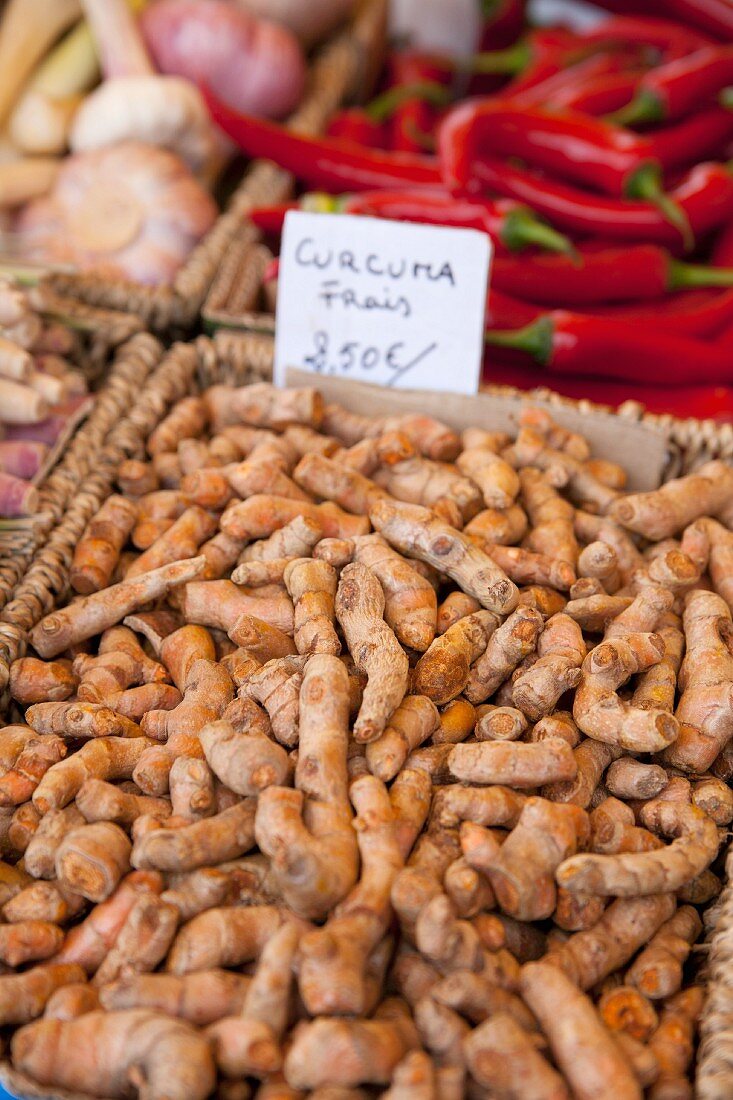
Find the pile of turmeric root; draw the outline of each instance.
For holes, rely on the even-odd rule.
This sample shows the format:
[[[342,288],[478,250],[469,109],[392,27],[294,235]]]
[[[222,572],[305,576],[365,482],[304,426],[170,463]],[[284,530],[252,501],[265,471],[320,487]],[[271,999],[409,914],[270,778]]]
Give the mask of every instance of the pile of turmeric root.
[[[371,419],[325,403],[315,389],[281,390],[265,385],[217,386],[177,403],[148,439],[146,459],[123,462],[116,486],[75,548],[68,599],[30,631],[28,653],[10,667],[11,723],[0,732],[0,963],[0,1014],[15,1079],[95,1097],[153,1100],[358,1100],[381,1095],[386,1100],[685,1100],[690,1096],[704,993],[704,923],[713,926],[721,884],[718,858],[733,816],[733,468],[714,461],[654,492],[627,494],[622,469],[592,457],[587,442],[535,408],[525,408],[511,435],[472,428],[462,434],[421,415]]]

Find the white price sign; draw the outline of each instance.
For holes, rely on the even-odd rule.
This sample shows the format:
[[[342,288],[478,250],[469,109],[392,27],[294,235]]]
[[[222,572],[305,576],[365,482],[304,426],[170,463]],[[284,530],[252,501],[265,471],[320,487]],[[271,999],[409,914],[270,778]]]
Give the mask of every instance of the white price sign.
[[[275,358],[275,382],[283,384],[288,367],[385,386],[474,394],[478,390],[482,358],[485,309],[492,246],[488,236],[475,230],[447,228],[344,215],[289,211],[285,221],[280,263]]]

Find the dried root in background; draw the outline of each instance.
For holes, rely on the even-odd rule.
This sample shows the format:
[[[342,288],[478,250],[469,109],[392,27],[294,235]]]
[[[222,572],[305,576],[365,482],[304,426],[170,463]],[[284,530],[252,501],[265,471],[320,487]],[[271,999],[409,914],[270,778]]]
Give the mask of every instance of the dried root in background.
[[[370,419],[324,403],[314,389],[282,391],[260,384],[239,390],[220,386],[178,403],[150,436],[145,459],[128,460],[118,469],[118,493],[104,504],[77,546],[71,571],[72,597],[31,631],[29,655],[14,663],[9,686],[17,722],[0,732],[0,831],[5,859],[0,878],[0,1020],[10,1031],[11,1064],[36,1083],[102,1097],[196,1098],[436,1098],[688,1098],[704,988],[696,951],[707,907],[721,891],[715,862],[733,816],[733,621],[731,617],[733,470],[716,462],[653,493],[625,495],[623,470],[592,459],[590,444],[535,410],[524,411],[515,437],[475,429],[459,435],[421,415]]]

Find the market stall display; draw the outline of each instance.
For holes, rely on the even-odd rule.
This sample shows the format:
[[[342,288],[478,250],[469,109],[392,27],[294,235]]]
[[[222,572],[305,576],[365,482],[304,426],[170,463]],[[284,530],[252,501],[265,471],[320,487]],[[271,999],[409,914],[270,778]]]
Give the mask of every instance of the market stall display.
[[[8,0],[0,17],[0,116],[13,161],[0,169],[8,242],[36,261],[0,282],[0,1097],[91,1100],[723,1100],[733,1093],[733,334],[733,10],[728,0],[599,0],[607,15],[587,22],[524,0],[313,0]],[[325,312],[359,291],[324,295],[327,261],[302,261],[311,281],[291,279],[296,238],[283,227],[294,211],[303,235],[361,275],[360,233],[383,282],[423,233],[415,268],[432,272],[430,241],[467,245],[445,287],[423,303],[400,299],[436,372],[418,378],[355,382],[353,361],[333,348],[413,347],[407,329],[389,330],[390,294],[359,295],[365,338]],[[233,195],[223,214],[216,179],[234,152]],[[329,327],[308,354],[317,302]],[[471,338],[442,344],[451,323]],[[483,338],[485,378],[476,394]]]

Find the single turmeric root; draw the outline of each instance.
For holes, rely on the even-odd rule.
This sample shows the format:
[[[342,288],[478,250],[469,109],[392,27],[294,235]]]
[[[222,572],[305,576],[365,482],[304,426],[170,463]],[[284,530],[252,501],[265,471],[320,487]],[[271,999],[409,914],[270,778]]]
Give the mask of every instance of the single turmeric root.
[[[130,579],[173,562],[195,557],[202,543],[216,533],[217,521],[210,513],[196,506],[186,509],[162,535],[151,544],[133,563],[125,574],[126,579]]]
[[[669,482],[653,492],[635,494],[621,498],[613,504],[609,514],[620,524],[654,541],[658,541],[672,536],[700,517],[718,513],[729,501],[733,492],[733,475],[730,468],[723,461],[713,461],[701,466],[695,473]]]
[[[136,838],[130,861],[137,869],[155,869],[163,871],[183,871],[216,864],[242,855],[254,846],[254,825],[255,807],[253,799],[245,799],[216,815],[178,827],[168,827],[166,822],[161,823],[161,827],[153,829]]]
[[[582,989],[590,989],[606,977],[627,964],[640,948],[645,946],[662,924],[672,916],[676,907],[674,895],[658,894],[641,897],[620,898],[611,904],[594,927],[575,933],[552,952],[552,964],[561,968],[570,979]]]
[[[484,652],[492,636],[499,626],[501,620],[493,613],[483,609],[459,618],[456,623],[435,639],[416,665],[413,675],[413,686],[416,692],[426,696],[438,705],[444,705],[462,693],[468,684],[472,666]]]
[[[532,744],[517,742],[485,742],[478,744],[457,744],[450,750],[449,763],[450,771],[456,778],[470,782],[486,784],[498,784],[519,789],[534,788],[546,783],[572,780],[577,772],[577,765],[572,751],[566,741],[551,738],[544,741]]]
[[[140,1081],[149,1100],[204,1100],[215,1087],[216,1072],[209,1044],[196,1030],[186,1023],[143,1010],[131,1010],[123,1012],[92,1012],[70,1021],[47,1019],[29,1025],[14,1035],[11,1050],[14,1066],[42,1085],[96,1095],[120,1095],[120,1081]],[[65,1052],[93,1047],[100,1052],[99,1058],[90,1062],[66,1056]]]
[[[28,708],[26,715],[29,725],[40,734],[52,733],[69,738],[141,737],[142,731],[137,724],[116,713],[110,708],[101,704],[86,702],[67,702],[65,703],[38,703]]]
[[[10,667],[9,691],[12,698],[22,706],[49,701],[56,702],[64,701],[74,694],[79,679],[72,671],[71,663],[63,661],[47,662],[31,657],[25,657],[14,661]]]
[[[659,1023],[657,1013],[651,1001],[641,992],[632,986],[622,985],[609,989],[601,995],[598,1004],[598,1011],[606,1026],[614,1033],[624,1033],[641,1042],[646,1042]]]
[[[367,567],[377,578],[382,586],[385,599],[385,620],[402,644],[419,652],[423,652],[428,649],[436,633],[437,605],[435,590],[428,580],[419,573],[410,562],[397,553],[379,534],[356,537],[353,541],[353,560]]]
[[[129,581],[124,581],[88,596],[46,616],[30,633],[30,641],[36,651],[44,658],[54,657],[71,646],[92,637],[119,622],[138,607],[166,595],[171,588],[191,581],[202,574],[206,565],[206,559],[202,557],[174,562]]]
[[[698,590],[690,593],[686,599],[683,622],[686,644],[686,653],[680,672],[681,697],[675,714],[681,726],[678,740],[665,752],[664,763],[699,774],[706,771],[733,735],[733,623],[726,602],[714,593]]]
[[[318,654],[312,657],[306,666],[300,696],[300,732],[298,762],[295,775],[296,789],[269,786],[258,798],[255,830],[258,845],[272,860],[285,900],[295,912],[304,917],[324,916],[348,891],[356,880],[358,856],[347,787],[346,758],[348,739],[348,694],[346,669],[336,657]]]
[[[105,901],[114,890],[125,873],[130,870],[130,842],[125,834],[118,826],[107,821],[82,826],[67,833],[56,851],[55,866],[58,880],[69,889],[95,902]]]
[[[363,1084],[389,1085],[395,1067],[410,1050],[418,1048],[419,1038],[410,1016],[395,1012],[394,1016],[386,1015],[371,1020],[318,1018],[306,1024],[296,1037],[286,1056],[284,1067],[286,1079],[298,1089],[317,1089],[330,1086],[353,1087]]]
[[[483,652],[478,658],[469,675],[465,690],[466,697],[473,703],[482,702],[494,694],[524,658],[534,651],[544,624],[541,614],[532,608],[519,607],[506,620],[491,636]]]
[[[366,756],[367,764],[371,772],[384,782],[389,782],[399,773],[411,752],[433,735],[440,725],[440,716],[433,702],[425,695],[407,695],[392,716],[386,729],[377,740],[369,743],[366,748]]]
[[[510,915],[521,921],[543,920],[550,916],[556,907],[555,871],[562,862],[586,844],[590,830],[587,814],[577,806],[562,805],[531,797],[525,804],[515,826],[488,866],[482,862],[481,869],[487,873],[501,908]],[[471,862],[471,852],[462,844],[465,857]]]
[[[643,671],[659,662],[664,653],[664,641],[659,635],[635,633],[605,641],[590,652],[583,662],[581,682],[577,689],[572,713],[579,727],[590,737],[632,752],[658,752],[675,740],[679,732],[679,724],[672,715],[662,710],[638,708],[621,699],[617,692],[630,676]]]
[[[205,725],[199,736],[206,759],[215,775],[231,790],[243,796],[256,795],[267,787],[284,785],[290,770],[290,762],[287,754],[282,747],[265,734],[251,730],[247,733],[237,731],[232,724],[224,720]]]
[[[63,807],[73,800],[87,779],[94,778],[107,780],[132,778],[132,774],[141,757],[155,742],[145,737],[124,738],[116,737],[102,737],[86,742],[80,749],[51,767],[42,778],[32,796],[33,803],[42,814]]]
[[[538,1100],[563,1100],[570,1095],[562,1078],[537,1049],[530,1034],[524,1030],[516,1020],[506,1013],[498,1012],[470,1033],[463,1046],[469,1071],[478,1084],[495,1095],[511,1100],[521,1100],[530,1095]]]
[[[220,665],[208,660],[198,660],[191,666],[186,680],[183,701],[174,710],[150,711],[143,717],[140,728],[147,736],[163,741],[180,732],[197,733],[209,722],[218,719],[232,700],[234,692],[233,684],[226,670]]]
[[[436,518],[430,511],[419,506],[383,501],[376,502],[369,513],[374,526],[400,552],[425,562],[450,577],[468,594],[475,596],[485,609],[506,615],[518,602],[518,590],[491,558],[472,543],[462,534]]]
[[[715,823],[696,807],[659,798],[644,804],[640,815],[643,826],[675,838],[669,846],[650,851],[612,855],[581,855],[572,857],[560,866],[557,873],[557,882],[570,890],[620,897],[633,897],[677,890],[708,868],[718,852],[719,839]]]
[[[555,1060],[579,1100],[617,1100],[622,1097],[632,1100],[641,1100],[642,1091],[626,1059],[599,1017],[591,1001],[549,960],[526,964],[521,973],[520,984],[522,996],[537,1018],[548,1040]]]
[[[63,986],[84,981],[86,976],[80,966],[71,964],[50,963],[34,967],[20,974],[5,974],[0,977],[0,1019],[4,1025],[16,1024],[25,1024],[41,1015],[48,1000],[55,991]]]
[[[514,703],[530,720],[535,722],[555,709],[562,695],[579,684],[581,677],[580,669],[586,654],[586,646],[580,628],[568,615],[558,614],[547,621],[537,643],[538,661],[514,680],[512,694]]]
[[[649,944],[632,964],[626,975],[626,981],[637,988],[647,997],[653,1000],[664,999],[678,992],[682,983],[682,968],[702,930],[702,924],[696,910],[692,906],[686,905],[681,907],[657,932]]]
[[[100,966],[92,980],[97,988],[117,979],[122,973],[126,974],[153,971],[165,957],[176,933],[179,921],[179,913],[176,907],[166,902],[156,894],[150,893],[141,895],[134,904],[117,936],[115,944]]]
[[[120,555],[137,521],[137,506],[125,497],[111,495],[103,504],[91,521],[75,549],[70,571],[70,582],[75,591],[83,595],[99,591],[108,585]]]
[[[319,653],[338,654],[342,647],[334,627],[335,612],[334,607],[338,578],[333,567],[324,562],[301,558],[290,562],[283,572],[284,581],[294,605],[294,638],[297,651],[302,654]]]
[[[366,674],[368,679],[353,732],[356,740],[363,742],[373,741],[382,734],[391,716],[399,705],[407,691],[409,666],[408,659],[395,636],[383,619],[385,603],[383,592],[379,582],[364,565],[353,563],[342,571],[336,596],[336,616],[342,628],[350,652],[358,669]]]
[[[181,439],[196,437],[201,434],[207,423],[207,408],[205,400],[198,397],[185,397],[178,401],[169,413],[154,430],[148,440],[147,447],[150,456],[165,452],[175,451]]]
[[[196,916],[181,928],[170,951],[166,966],[168,972],[180,976],[217,967],[234,967],[258,958],[265,945],[275,933],[285,918],[281,910],[272,906],[257,905],[245,908],[212,908]]]
[[[293,424],[301,424],[317,429],[321,424],[323,416],[323,399],[318,391],[310,387],[297,389],[282,389],[268,383],[260,383],[237,388],[222,385],[211,387],[202,399],[214,426],[219,427],[229,423],[250,425],[254,427],[282,430]]]

